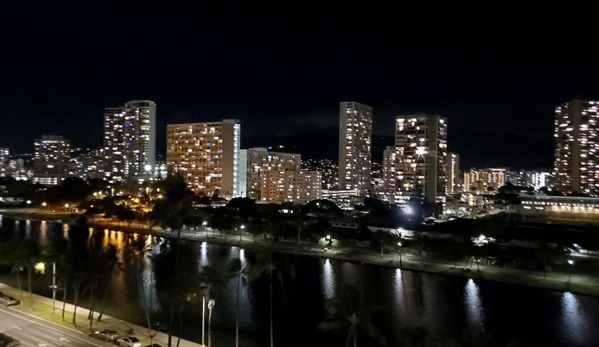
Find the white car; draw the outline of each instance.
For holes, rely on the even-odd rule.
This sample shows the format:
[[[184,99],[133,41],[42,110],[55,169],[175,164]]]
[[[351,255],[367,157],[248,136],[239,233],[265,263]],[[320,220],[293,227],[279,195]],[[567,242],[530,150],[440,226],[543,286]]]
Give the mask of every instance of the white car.
[[[128,336],[130,337],[118,339],[116,342],[117,345],[123,347],[142,347],[141,341],[137,338],[133,336]]]
[[[101,339],[107,341],[115,341],[118,337],[118,335],[116,331],[111,329],[103,329],[105,330],[97,331],[93,334],[97,339]]]

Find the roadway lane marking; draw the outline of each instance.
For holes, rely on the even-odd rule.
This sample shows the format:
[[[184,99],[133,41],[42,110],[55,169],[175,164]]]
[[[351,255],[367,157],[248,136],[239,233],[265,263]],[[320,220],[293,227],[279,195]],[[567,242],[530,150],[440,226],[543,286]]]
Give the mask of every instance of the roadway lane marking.
[[[67,338],[61,337],[60,338],[61,343],[62,341],[66,342],[70,342]]]
[[[48,329],[62,334],[66,332],[60,331],[50,326],[45,325],[35,321],[18,315],[9,311],[2,309],[0,309],[1,312],[4,312],[11,315],[21,319],[43,327]],[[76,336],[69,336],[71,337],[94,346],[101,347],[103,347],[102,346],[83,339]],[[55,324],[36,317],[38,319],[48,323],[51,324],[55,325]],[[40,345],[43,345],[49,347],[49,345],[40,343],[38,347],[45,347]],[[21,313],[27,315],[35,317],[26,313]],[[68,328],[66,328],[70,330],[72,329]]]
[[[20,328],[18,328],[20,327],[12,326],[15,328],[19,330],[24,330]]]
[[[62,344],[56,341],[51,340],[50,342],[55,344],[59,346],[64,346]]]

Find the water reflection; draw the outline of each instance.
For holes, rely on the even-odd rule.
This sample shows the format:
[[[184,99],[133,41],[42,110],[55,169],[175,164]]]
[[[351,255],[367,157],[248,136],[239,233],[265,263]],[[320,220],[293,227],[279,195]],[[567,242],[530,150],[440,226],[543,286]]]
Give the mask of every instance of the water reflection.
[[[208,247],[206,242],[202,242],[201,244],[200,251],[200,266],[207,266],[208,264]]]
[[[323,296],[327,299],[331,299],[335,294],[335,275],[331,263],[329,259],[325,259],[324,262],[323,269],[321,273],[321,278],[322,290]]]
[[[396,269],[394,274],[395,280],[395,284],[394,289],[398,307],[401,309],[399,310],[403,309],[404,303],[404,292],[403,285],[402,270],[398,269]]]
[[[562,322],[567,329],[562,330],[567,334],[567,340],[574,339],[577,343],[585,345],[591,341],[587,341],[588,335],[587,325],[580,306],[579,301],[571,292],[567,292],[562,295]]]
[[[26,220],[25,223],[25,235],[27,239],[30,239],[31,235],[31,220]]]
[[[480,290],[477,284],[472,280],[474,279],[469,279],[464,289],[464,302],[466,309],[466,313],[467,321],[469,325],[474,331],[481,332],[484,328],[484,310],[482,306],[480,295]]]

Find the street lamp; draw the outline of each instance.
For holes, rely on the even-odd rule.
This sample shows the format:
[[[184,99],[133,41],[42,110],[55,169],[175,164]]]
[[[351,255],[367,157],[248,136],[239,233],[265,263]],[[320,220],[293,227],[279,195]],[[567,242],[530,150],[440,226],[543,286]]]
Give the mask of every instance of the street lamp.
[[[208,347],[211,347],[211,320],[212,310],[215,304],[215,300],[211,299],[208,303],[209,314],[208,329]]]
[[[400,270],[402,267],[402,254],[401,249],[402,243],[400,242],[397,243],[398,247],[398,251],[400,263]]]
[[[569,283],[571,279],[571,275],[572,271],[570,269],[568,272],[569,278],[568,276],[568,281]],[[570,259],[567,262],[568,264],[572,266],[574,264],[574,260]]]
[[[242,232],[245,227],[246,226],[242,224],[240,227],[239,239],[241,242],[242,238]]]
[[[52,290],[52,313],[55,313],[55,302],[57,286],[56,285],[56,263],[52,261],[52,284],[50,287]],[[39,272],[43,274],[45,273],[45,263],[41,262],[36,264],[35,264],[34,268]]]

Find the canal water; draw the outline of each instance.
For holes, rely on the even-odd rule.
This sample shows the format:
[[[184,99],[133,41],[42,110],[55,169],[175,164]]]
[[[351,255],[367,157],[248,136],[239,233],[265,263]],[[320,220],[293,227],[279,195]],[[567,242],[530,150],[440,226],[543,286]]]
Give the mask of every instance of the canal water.
[[[443,345],[452,340],[466,346],[599,346],[599,298],[552,291],[537,288],[406,271],[328,259],[275,253],[276,264],[281,274],[281,282],[276,275],[273,285],[273,321],[275,346],[344,346],[348,328],[324,332],[318,329],[319,322],[327,321],[326,303],[345,285],[355,286],[362,294],[362,307],[373,307],[370,322],[382,332],[389,346],[411,346],[416,341],[426,340],[435,345]],[[117,247],[121,265],[112,272],[105,314],[146,326],[145,309],[149,311],[153,327],[165,329],[168,324],[169,307],[156,288],[164,272],[160,272],[175,246],[174,241],[164,238],[125,234],[116,230],[81,229],[88,241]],[[243,339],[241,346],[267,346],[269,342],[270,284],[268,275],[242,284],[240,292],[240,332]],[[185,241],[181,246],[181,260],[193,272],[210,265],[220,277],[224,279],[232,259],[239,259],[250,273],[257,255],[255,250]],[[233,279],[224,282],[214,293],[215,304],[212,317],[212,330],[216,341],[228,341],[227,345],[234,345],[232,338],[235,334],[237,282]],[[0,219],[0,242],[30,239],[35,240],[43,247],[48,247],[50,233],[69,239],[68,225],[5,218]],[[191,300],[183,306],[181,320],[175,319],[178,333],[180,320],[183,338],[197,342],[201,341],[201,303]],[[51,297],[51,273],[33,275],[34,292]],[[4,265],[0,267],[0,281],[16,287],[16,275],[12,274],[10,266]],[[362,331],[359,335],[359,346],[379,346]],[[89,305],[88,295],[84,295],[81,305]],[[72,301],[72,291],[68,290],[68,301]]]

